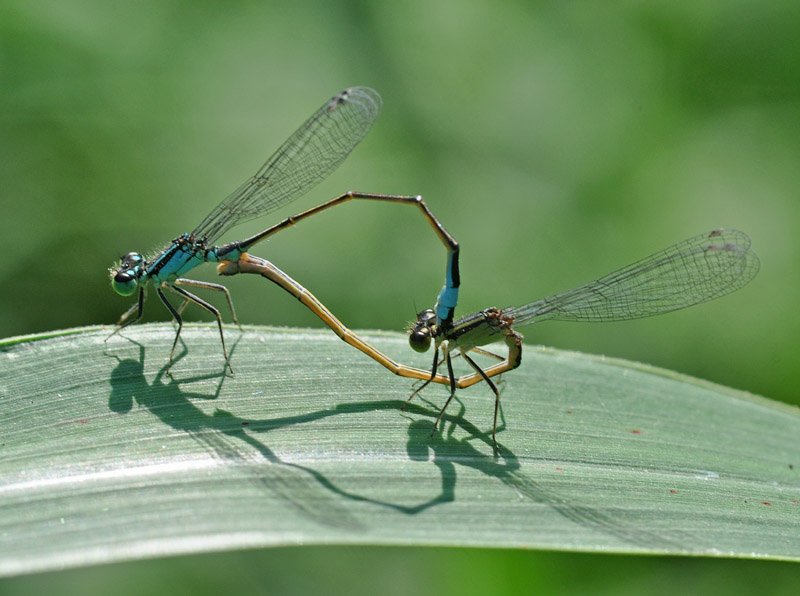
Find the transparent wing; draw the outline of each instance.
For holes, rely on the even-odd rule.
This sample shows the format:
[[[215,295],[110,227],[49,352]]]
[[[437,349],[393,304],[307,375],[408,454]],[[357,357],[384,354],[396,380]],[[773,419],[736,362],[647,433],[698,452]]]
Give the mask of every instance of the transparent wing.
[[[690,238],[596,280],[571,290],[556,294],[519,307],[503,309],[503,313],[514,317],[515,326],[546,320],[581,321],[616,321],[646,317],[681,309],[717,298],[737,290],[751,281],[759,271],[759,259],[750,249],[750,238],[743,232],[732,229],[719,229]]]
[[[336,169],[368,132],[379,114],[382,100],[377,92],[367,87],[352,87],[333,97],[292,134],[255,174],[218,205],[193,232],[194,236],[211,244],[234,225],[274,210],[298,198]]]

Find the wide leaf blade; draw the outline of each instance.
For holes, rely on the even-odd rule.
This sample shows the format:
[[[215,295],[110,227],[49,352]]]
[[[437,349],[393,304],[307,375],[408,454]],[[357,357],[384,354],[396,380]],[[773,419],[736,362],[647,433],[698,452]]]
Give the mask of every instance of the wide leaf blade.
[[[506,428],[498,433],[499,457],[491,449],[492,395],[483,383],[458,393],[439,432],[430,438],[432,423],[448,391],[433,386],[401,412],[411,386],[325,331],[259,328],[227,329],[235,375],[225,377],[218,334],[210,326],[188,326],[183,333],[186,349],[168,377],[164,372],[174,330],[166,324],[134,327],[104,343],[110,329],[92,328],[10,340],[0,345],[0,574],[5,575],[136,558],[245,547],[296,544],[388,544],[481,546],[800,559],[800,416],[795,408],[666,371],[622,361],[526,346],[521,367],[507,374],[500,385]],[[394,358],[425,368],[429,356],[412,354],[398,334],[370,333],[367,338]]]

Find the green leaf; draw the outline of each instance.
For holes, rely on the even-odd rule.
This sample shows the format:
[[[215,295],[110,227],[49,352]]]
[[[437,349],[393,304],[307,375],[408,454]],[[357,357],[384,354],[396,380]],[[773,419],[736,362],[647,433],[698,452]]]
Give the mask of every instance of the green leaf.
[[[492,394],[483,383],[459,392],[438,433],[429,436],[447,388],[432,386],[401,412],[412,382],[393,375],[326,331],[264,328],[226,329],[235,376],[225,376],[217,330],[208,326],[186,326],[181,354],[168,377],[164,371],[174,331],[168,324],[133,327],[105,342],[110,329],[92,328],[7,340],[0,345],[0,574],[6,575],[137,558],[247,547],[298,544],[369,544],[487,546],[631,553],[667,553],[799,560],[800,548],[800,419],[797,409],[678,374],[628,362],[526,346],[522,367],[505,375],[500,384],[505,427],[499,434],[500,456],[491,449]],[[413,354],[399,334],[367,333],[368,340],[396,359],[425,368],[430,356]]]

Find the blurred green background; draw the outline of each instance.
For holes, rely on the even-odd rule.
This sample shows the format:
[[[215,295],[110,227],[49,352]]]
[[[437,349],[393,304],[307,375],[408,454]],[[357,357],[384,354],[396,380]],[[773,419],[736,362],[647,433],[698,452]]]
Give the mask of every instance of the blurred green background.
[[[347,190],[421,195],[462,245],[462,314],[493,305],[516,305],[581,283],[684,238],[722,225],[745,229],[762,261],[761,273],[748,288],[717,302],[656,319],[609,325],[548,324],[527,329],[527,341],[647,362],[797,404],[798,367],[800,220],[800,3],[795,1],[497,2],[486,0],[375,3],[296,0],[292,3],[183,1],[133,2],[4,0],[0,5],[0,231],[7,256],[0,262],[0,337],[115,321],[130,303],[110,289],[107,269],[124,251],[151,251],[195,227],[211,208],[254,171],[295,128],[330,96],[350,85],[371,85],[384,96],[384,110],[371,134],[331,178],[287,209],[237,228],[223,240],[236,239]],[[215,593],[221,584],[289,593],[319,586],[359,593],[460,593],[481,586],[491,593],[582,593],[590,577],[592,593],[658,593],[658,587],[727,591],[759,585],[762,593],[796,593],[794,566],[770,563],[432,549],[300,548],[138,563],[0,582],[0,593],[17,593],[50,581],[91,592],[129,574],[163,579],[142,584],[147,593]],[[401,330],[417,309],[430,305],[442,283],[444,252],[417,211],[394,206],[350,203],[286,232],[255,249],[308,287],[351,327]],[[243,323],[318,327],[314,317],[265,280],[244,276],[227,281]],[[166,310],[150,302],[147,320],[167,320]],[[263,579],[257,584],[240,584],[250,574]],[[197,278],[216,279],[210,265]]]

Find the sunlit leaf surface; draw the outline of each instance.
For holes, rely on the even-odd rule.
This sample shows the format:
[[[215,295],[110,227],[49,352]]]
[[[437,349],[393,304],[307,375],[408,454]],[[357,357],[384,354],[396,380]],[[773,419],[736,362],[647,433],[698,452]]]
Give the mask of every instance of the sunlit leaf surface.
[[[295,544],[386,544],[487,546],[631,553],[665,553],[800,560],[800,418],[797,410],[765,399],[639,364],[527,346],[521,368],[506,375],[500,384],[505,425],[499,434],[500,455],[491,449],[492,396],[483,384],[459,392],[439,432],[430,438],[433,421],[448,392],[442,385],[430,388],[401,412],[412,383],[393,375],[327,332],[266,328],[226,329],[235,376],[223,376],[223,359],[214,327],[186,327],[182,353],[169,378],[164,372],[174,330],[168,325],[137,326],[104,343],[111,329],[94,328],[9,340],[0,346],[0,573],[5,575],[135,558],[246,547]],[[429,356],[412,354],[398,334],[372,333],[366,337],[397,360],[425,367]]]

